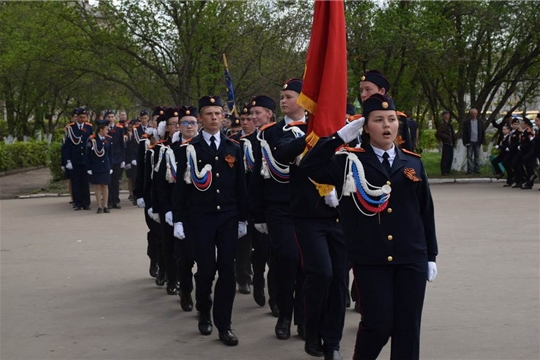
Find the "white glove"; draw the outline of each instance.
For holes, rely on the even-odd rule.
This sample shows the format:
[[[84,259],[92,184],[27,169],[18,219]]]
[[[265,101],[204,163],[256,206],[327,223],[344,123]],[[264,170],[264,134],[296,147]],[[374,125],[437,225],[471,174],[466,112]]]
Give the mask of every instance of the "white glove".
[[[505,151],[509,152],[511,150],[508,148],[506,148]]]
[[[145,206],[145,202],[143,198],[138,198],[137,201],[137,206],[140,208],[144,208]]]
[[[173,219],[172,212],[170,211],[165,214],[165,219],[166,223],[170,225],[170,226],[174,226],[173,223]]]
[[[92,175],[93,174],[92,170],[87,170],[88,175]]]
[[[68,160],[66,166],[67,169],[72,170],[73,168],[73,166],[70,160]]]
[[[150,217],[155,221],[158,223],[160,223],[159,214],[153,212],[153,208],[149,208],[147,212]]]
[[[137,166],[137,161],[136,160],[132,160],[131,163],[133,166]]]
[[[465,144],[466,147],[469,147],[471,145],[469,144]]]
[[[125,162],[123,161],[120,165],[121,168],[124,168],[125,166]]]
[[[261,233],[266,234],[268,234],[268,228],[266,223],[258,223],[254,224],[255,229]]]
[[[429,261],[428,264],[428,281],[430,282],[434,281],[437,275],[437,267],[435,262],[431,261]]]
[[[61,166],[61,170],[64,171],[66,170],[65,166]]]
[[[185,239],[184,229],[183,228],[183,224],[180,222],[176,222],[178,223],[174,223],[174,233],[173,231],[174,237],[175,237],[181,240],[184,239]]]
[[[241,238],[247,234],[247,222],[245,221],[239,221],[238,224],[238,238]]]
[[[124,166],[125,171],[126,170],[130,170],[131,168],[131,164],[128,164]]]
[[[110,174],[112,174],[113,173],[113,169],[110,169]]]
[[[328,194],[329,195],[324,196],[324,200],[327,205],[331,207],[336,208],[339,204],[335,188]]]
[[[357,138],[358,135],[362,128],[365,121],[365,117],[362,117],[358,119],[351,122],[340,129],[337,133],[340,138],[346,143],[348,143]]]
[[[495,145],[495,149],[499,149],[499,145]]]
[[[516,148],[520,151],[521,151],[521,147],[520,145]]]

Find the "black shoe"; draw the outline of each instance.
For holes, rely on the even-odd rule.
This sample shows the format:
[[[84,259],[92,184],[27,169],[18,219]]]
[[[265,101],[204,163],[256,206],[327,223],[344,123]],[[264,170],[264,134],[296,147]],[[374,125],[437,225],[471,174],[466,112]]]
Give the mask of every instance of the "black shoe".
[[[178,289],[176,285],[176,283],[172,284],[169,281],[169,284],[167,286],[166,291],[168,295],[178,295],[179,290]]]
[[[522,184],[520,181],[519,183],[517,183],[513,186],[511,187],[514,188],[521,188]]]
[[[512,185],[507,183],[502,186],[504,187],[509,187]]]
[[[138,205],[135,199],[134,201],[133,199],[132,203],[135,207],[136,206]]]
[[[103,209],[100,207],[98,208],[96,213],[98,214],[103,213]]]
[[[129,195],[128,198],[128,200],[132,201],[133,200],[133,196],[131,195]]]
[[[304,348],[306,353],[310,355],[310,356],[319,357],[323,357],[324,353],[320,336],[317,335],[315,338],[308,337],[305,342]]]
[[[121,206],[119,204],[115,204],[111,207],[114,209],[121,209]]]
[[[72,201],[70,201],[69,204],[74,204],[74,202]]]
[[[213,327],[210,315],[210,314],[209,310],[208,312],[200,312],[199,315],[198,329],[202,335],[210,335],[212,332]]]
[[[225,345],[230,346],[234,346],[238,345],[238,339],[234,333],[233,334],[232,330],[228,329],[229,330],[220,331],[219,334],[219,338]]]
[[[279,309],[276,304],[270,304],[270,307],[272,315],[277,318],[279,317],[280,313]]]
[[[340,353],[339,350],[332,350],[330,351],[326,351],[324,354],[324,359],[327,360],[343,360],[343,358]]]
[[[290,338],[290,332],[291,320],[287,318],[283,317],[279,317],[275,327],[275,333],[278,339],[282,340],[286,340]]]
[[[103,207],[103,212],[106,213],[110,213],[110,212],[109,208],[105,207],[104,209]]]
[[[249,284],[245,283],[247,284],[239,285],[239,293],[244,294],[250,294],[251,292],[251,290]]]
[[[164,286],[167,280],[165,272],[160,269],[156,278],[155,283],[158,286]]]
[[[152,278],[156,278],[158,274],[159,270],[159,267],[157,263],[152,261],[151,260],[149,271],[149,273]]]
[[[264,287],[258,288],[259,287],[254,287],[253,290],[253,297],[255,301],[258,305],[262,307],[264,306],[266,302],[264,290]]]
[[[193,309],[193,301],[190,293],[184,295],[182,291],[180,291],[180,303],[183,310],[187,312],[191,312]]]
[[[81,208],[84,210],[91,210],[91,207],[89,206],[85,206]]]
[[[527,184],[523,184],[525,185],[522,185],[521,189],[532,189],[532,185]]]
[[[79,206],[75,206],[74,209],[74,211],[78,211],[83,209],[83,207]]]
[[[297,325],[297,333],[300,338],[305,341],[305,325]]]
[[[351,304],[351,299],[349,290],[347,290],[346,301],[346,308],[350,308]]]

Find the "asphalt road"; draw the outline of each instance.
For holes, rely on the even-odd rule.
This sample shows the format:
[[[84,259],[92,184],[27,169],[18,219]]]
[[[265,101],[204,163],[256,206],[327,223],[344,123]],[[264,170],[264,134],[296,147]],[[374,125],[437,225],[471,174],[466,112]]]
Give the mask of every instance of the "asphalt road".
[[[83,211],[73,212],[66,197],[0,201],[1,240],[0,255],[0,356],[1,360],[16,359],[231,359],[240,360],[310,359],[303,351],[303,343],[296,336],[284,342],[274,337],[275,319],[270,315],[268,307],[258,308],[250,295],[237,295],[234,306],[233,327],[240,340],[239,346],[231,348],[221,344],[215,333],[207,337],[198,334],[195,312],[186,313],[181,310],[177,296],[167,296],[164,288],[158,288],[148,274],[145,229],[142,211],[123,200],[123,208],[108,214]],[[438,278],[428,285],[422,323],[421,359],[519,360],[540,360],[540,305],[539,301],[540,275],[540,192],[503,188],[499,183],[433,185],[439,243]],[[348,309],[341,353],[347,359],[351,359],[360,314]],[[379,358],[389,359],[389,344]]]

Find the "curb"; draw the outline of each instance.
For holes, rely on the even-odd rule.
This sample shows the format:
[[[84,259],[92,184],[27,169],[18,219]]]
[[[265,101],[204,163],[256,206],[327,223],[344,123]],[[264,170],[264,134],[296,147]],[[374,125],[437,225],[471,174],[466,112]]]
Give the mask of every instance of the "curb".
[[[68,193],[38,193],[40,194],[21,195],[14,198],[17,199],[29,199],[37,198],[58,197],[68,197],[71,195]],[[127,194],[130,192],[127,190],[120,190],[119,194]],[[95,192],[91,191],[89,195],[95,195]]]
[[[18,174],[41,169],[43,168],[47,168],[49,166],[43,165],[40,166],[27,168],[25,168],[12,170],[8,171],[0,172],[0,177],[1,177]]]

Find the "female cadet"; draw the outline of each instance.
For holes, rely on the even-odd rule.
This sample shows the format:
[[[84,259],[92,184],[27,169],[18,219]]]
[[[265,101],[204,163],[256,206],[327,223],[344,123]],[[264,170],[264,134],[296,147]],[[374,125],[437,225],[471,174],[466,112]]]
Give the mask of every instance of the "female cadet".
[[[426,280],[433,281],[437,273],[435,262],[437,251],[433,204],[425,171],[419,156],[393,145],[398,133],[398,118],[392,102],[389,98],[376,93],[364,101],[365,125],[363,119],[351,122],[329,138],[321,139],[300,164],[313,180],[321,183],[335,185],[338,193],[349,260],[353,265],[362,316],[357,335],[354,359],[376,359],[390,337],[392,337],[391,358],[410,359],[419,359],[420,324],[426,284]],[[335,149],[356,137],[363,125],[362,148],[345,148],[335,154]]]
[[[87,172],[90,176],[90,183],[94,185],[94,189],[98,208],[96,213],[108,213],[110,212],[107,206],[108,198],[108,185],[110,184],[112,171],[112,162],[111,137],[107,135],[109,120],[97,120],[96,123],[97,124],[96,133],[90,136],[87,142],[87,146],[86,151],[88,168]]]

